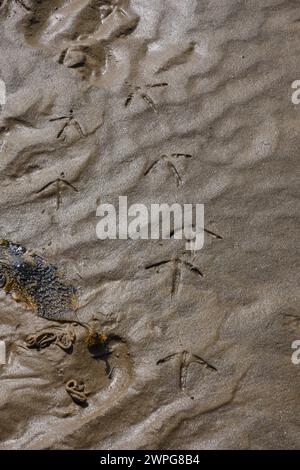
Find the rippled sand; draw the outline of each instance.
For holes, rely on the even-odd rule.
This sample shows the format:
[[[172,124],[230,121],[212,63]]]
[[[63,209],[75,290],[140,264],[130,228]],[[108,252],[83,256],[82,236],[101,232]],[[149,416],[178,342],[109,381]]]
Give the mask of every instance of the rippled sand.
[[[299,144],[299,108],[291,103],[291,83],[299,78],[300,4],[293,0],[137,0],[116,2],[96,0],[14,1],[0,1],[0,77],[7,85],[7,102],[0,112],[0,143],[1,201],[0,236],[32,248],[56,264],[79,287],[82,306],[77,317],[115,335],[108,364],[89,355],[83,340],[84,332],[79,330],[73,352],[68,354],[53,344],[40,351],[24,349],[24,337],[51,324],[1,292],[1,316],[0,339],[7,341],[8,363],[0,367],[1,449],[62,449],[75,448],[104,449],[156,449],[299,448],[299,389],[300,367],[291,363],[291,343],[300,338],[299,291],[297,284],[296,242],[299,228],[297,207]],[[192,258],[183,241],[99,241],[96,237],[96,207],[100,202],[117,203],[119,195],[127,195],[129,203],[205,203],[205,227],[220,237],[206,233],[205,247]],[[63,386],[70,379],[83,380],[90,393],[86,408],[73,403]],[[57,201],[56,184],[40,190],[62,174],[78,191],[64,185],[61,190],[61,200]],[[145,268],[168,259],[175,260],[152,269]],[[189,262],[199,269],[204,277],[189,268]],[[171,157],[176,154],[189,154],[193,158]]]

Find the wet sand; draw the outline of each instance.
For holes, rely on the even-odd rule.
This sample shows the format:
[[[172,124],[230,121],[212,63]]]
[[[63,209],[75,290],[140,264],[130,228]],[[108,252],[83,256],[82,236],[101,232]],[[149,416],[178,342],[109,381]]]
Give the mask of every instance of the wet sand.
[[[299,449],[299,395],[300,365],[291,364],[292,342],[300,338],[299,296],[296,242],[299,228],[298,190],[299,130],[299,107],[291,102],[291,83],[300,78],[300,4],[293,0],[151,0],[113,1],[73,0],[37,1],[0,1],[0,77],[7,85],[7,101],[0,114],[0,172],[1,178],[0,237],[20,243],[53,262],[79,289],[81,307],[77,317],[114,336],[107,359],[93,357],[86,348],[83,329],[76,327],[76,343],[69,354],[53,343],[39,351],[24,346],[27,335],[52,325],[0,291],[0,339],[7,343],[7,364],[0,366],[1,408],[0,449]],[[205,203],[205,227],[220,237],[206,233],[204,248],[191,256],[182,240],[146,241],[98,240],[96,236],[96,206],[103,202],[117,204],[119,195],[128,195],[128,203]],[[64,388],[69,380],[83,381],[88,391],[88,406],[78,406]],[[57,198],[57,178],[63,178],[75,187],[61,184]],[[174,261],[150,269],[145,268],[169,259]],[[172,154],[187,154],[193,158],[176,157]],[[189,262],[203,274],[190,269]]]

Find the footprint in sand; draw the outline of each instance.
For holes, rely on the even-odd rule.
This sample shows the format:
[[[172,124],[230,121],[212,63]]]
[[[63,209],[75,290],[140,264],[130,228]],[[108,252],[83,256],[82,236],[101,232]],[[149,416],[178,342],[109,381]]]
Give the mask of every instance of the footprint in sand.
[[[115,61],[113,50],[115,42],[132,32],[139,22],[139,18],[130,8],[128,0],[72,0],[70,1],[61,1],[43,2],[33,1],[33,6],[23,22],[23,28],[25,39],[33,47],[51,50],[57,57],[58,63],[75,70],[85,79],[95,79],[105,73],[111,63]]]

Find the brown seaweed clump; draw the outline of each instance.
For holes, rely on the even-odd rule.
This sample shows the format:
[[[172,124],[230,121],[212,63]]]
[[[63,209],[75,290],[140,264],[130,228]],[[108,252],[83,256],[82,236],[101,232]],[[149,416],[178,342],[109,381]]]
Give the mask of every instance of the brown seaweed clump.
[[[0,287],[4,288],[7,293],[11,293],[16,301],[23,301],[40,316],[52,320],[64,320],[65,313],[77,310],[77,301],[78,301],[76,289],[73,285],[69,284],[58,274],[57,267],[49,263],[40,256],[20,245],[2,239],[0,242]]]

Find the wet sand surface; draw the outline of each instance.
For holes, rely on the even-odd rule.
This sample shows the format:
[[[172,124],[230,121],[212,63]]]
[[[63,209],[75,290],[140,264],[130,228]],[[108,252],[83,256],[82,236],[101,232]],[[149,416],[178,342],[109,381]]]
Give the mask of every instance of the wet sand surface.
[[[7,364],[0,366],[1,449],[248,449],[299,448],[300,367],[291,363],[291,343],[300,338],[299,290],[296,244],[299,227],[299,179],[297,172],[300,145],[299,108],[291,103],[291,83],[300,78],[300,4],[292,0],[159,0],[105,1],[101,0],[9,1],[0,1],[0,77],[7,85],[7,103],[1,108],[0,159],[1,188],[0,213],[0,236],[34,250],[55,264],[79,289],[81,307],[76,316],[115,337],[109,342],[110,354],[96,358],[86,349],[84,329],[77,326],[74,348],[67,352],[53,343],[39,351],[26,348],[26,335],[55,326],[0,291],[0,339],[7,343]],[[206,232],[204,248],[191,256],[182,240],[150,241],[98,240],[96,236],[96,208],[99,203],[117,204],[119,195],[128,195],[128,203],[204,203]],[[64,388],[69,379],[83,383],[89,393],[86,407],[77,405]],[[46,186],[61,177],[73,186],[61,182]]]

